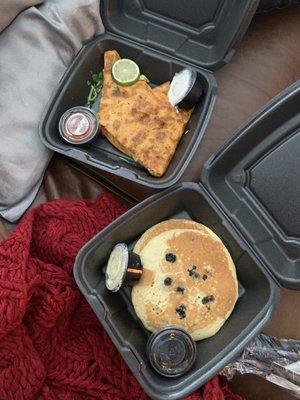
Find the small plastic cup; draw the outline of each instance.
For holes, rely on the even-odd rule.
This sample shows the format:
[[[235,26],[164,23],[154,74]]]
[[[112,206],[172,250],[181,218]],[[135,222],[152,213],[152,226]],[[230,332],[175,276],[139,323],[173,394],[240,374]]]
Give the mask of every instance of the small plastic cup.
[[[128,285],[132,285],[141,279],[143,271],[143,266],[140,259],[139,255],[129,250],[127,245],[124,243],[118,243],[113,249],[111,253],[107,264],[106,273],[106,285],[107,289],[111,291],[116,292],[123,286]]]
[[[159,331],[152,333],[147,344],[147,355],[153,369],[161,375],[165,377],[178,377],[184,375],[189,370],[190,370],[194,363],[196,358],[196,343],[188,333],[184,330],[175,326],[168,326]]]
[[[96,138],[99,133],[99,124],[96,113],[92,110],[87,107],[77,106],[79,107],[74,107],[66,111],[61,117],[59,123],[59,132],[62,139],[67,142],[76,145],[82,145],[91,143]]]

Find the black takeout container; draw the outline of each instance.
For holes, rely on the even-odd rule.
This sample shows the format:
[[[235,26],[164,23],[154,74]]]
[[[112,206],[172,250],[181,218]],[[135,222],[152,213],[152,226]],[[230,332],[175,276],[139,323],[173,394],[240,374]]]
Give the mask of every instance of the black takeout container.
[[[167,400],[179,399],[195,390],[219,371],[229,362],[236,357],[243,348],[263,327],[270,318],[275,306],[280,285],[296,290],[300,290],[300,179],[299,175],[300,133],[300,81],[284,92],[253,117],[220,151],[208,160],[202,172],[202,183],[183,183],[167,189],[135,206],[97,235],[82,248],[75,261],[74,273],[77,284],[142,387],[152,399]],[[134,311],[130,298],[130,290],[122,289],[117,293],[110,293],[105,286],[105,266],[111,250],[117,242],[126,242],[131,248],[144,231],[155,224],[170,218],[188,218],[207,225],[220,237],[230,252],[236,266],[238,279],[243,291],[231,315],[219,332],[213,337],[197,342],[197,357],[193,368],[183,376],[172,379],[162,377],[152,369],[146,356],[146,344],[150,333],[143,328]]]
[[[212,112],[216,96],[216,82],[211,70],[218,68],[228,62],[250,22],[258,4],[258,0],[233,0],[229,1],[219,0],[190,0],[186,2],[179,0],[166,1],[154,0],[101,0],[100,9],[106,32],[86,44],[79,53],[61,81],[49,104],[40,126],[40,137],[47,147],[62,154],[89,165],[99,170],[103,170],[146,186],[158,189],[169,187],[179,180],[198,147]],[[58,135],[58,124],[60,116],[69,108],[85,104],[89,89],[87,84],[92,72],[97,73],[102,69],[104,52],[115,48],[122,57],[131,58],[140,66],[141,72],[147,76],[152,84],[157,85],[172,79],[175,73],[186,67],[193,68],[197,73],[199,81],[203,87],[204,94],[195,109],[188,124],[186,133],[182,137],[172,160],[165,174],[159,178],[152,177],[143,167],[111,145],[105,137],[100,135],[94,143],[80,148],[64,142]],[[98,111],[99,101],[94,106],[94,110]]]

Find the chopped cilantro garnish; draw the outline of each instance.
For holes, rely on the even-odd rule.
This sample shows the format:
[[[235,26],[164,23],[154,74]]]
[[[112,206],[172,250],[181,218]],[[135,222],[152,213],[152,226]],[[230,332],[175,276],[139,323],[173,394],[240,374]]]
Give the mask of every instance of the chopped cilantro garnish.
[[[100,93],[103,85],[103,72],[101,71],[97,74],[92,72],[91,79],[87,81],[87,85],[91,88],[90,89],[87,99],[87,103],[89,106],[93,105],[95,101]]]

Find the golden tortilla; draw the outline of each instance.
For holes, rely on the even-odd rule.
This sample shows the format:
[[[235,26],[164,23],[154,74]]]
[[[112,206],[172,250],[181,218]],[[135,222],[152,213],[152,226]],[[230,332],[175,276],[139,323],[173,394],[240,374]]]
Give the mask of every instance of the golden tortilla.
[[[142,75],[136,84],[126,87],[120,86],[114,82],[111,73],[112,66],[120,57],[116,50],[104,52],[104,76],[103,89],[98,116],[103,135],[117,148],[145,167],[153,176],[159,177],[164,174],[175,152],[176,148],[193,110],[176,110],[169,102],[167,95],[169,88],[169,83],[167,82],[153,89],[149,85],[147,79]]]

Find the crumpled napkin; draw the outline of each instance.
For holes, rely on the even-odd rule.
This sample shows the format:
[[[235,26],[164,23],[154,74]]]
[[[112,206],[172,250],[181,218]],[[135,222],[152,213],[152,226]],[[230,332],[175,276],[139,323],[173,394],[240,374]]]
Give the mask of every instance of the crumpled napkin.
[[[41,5],[29,7],[20,13],[0,34],[0,215],[11,222],[18,220],[33,201],[41,183],[44,171],[51,157],[51,153],[42,143],[39,137],[38,128],[41,117],[53,91],[69,65],[82,46],[83,42],[103,32],[104,28],[100,17],[99,0],[45,0]],[[6,20],[0,21],[0,29],[14,17],[10,14]],[[5,10],[5,1],[0,3],[0,16]],[[28,0],[28,6],[39,1]],[[20,0],[24,9],[25,1]],[[17,12],[21,11],[20,7],[16,7]]]

